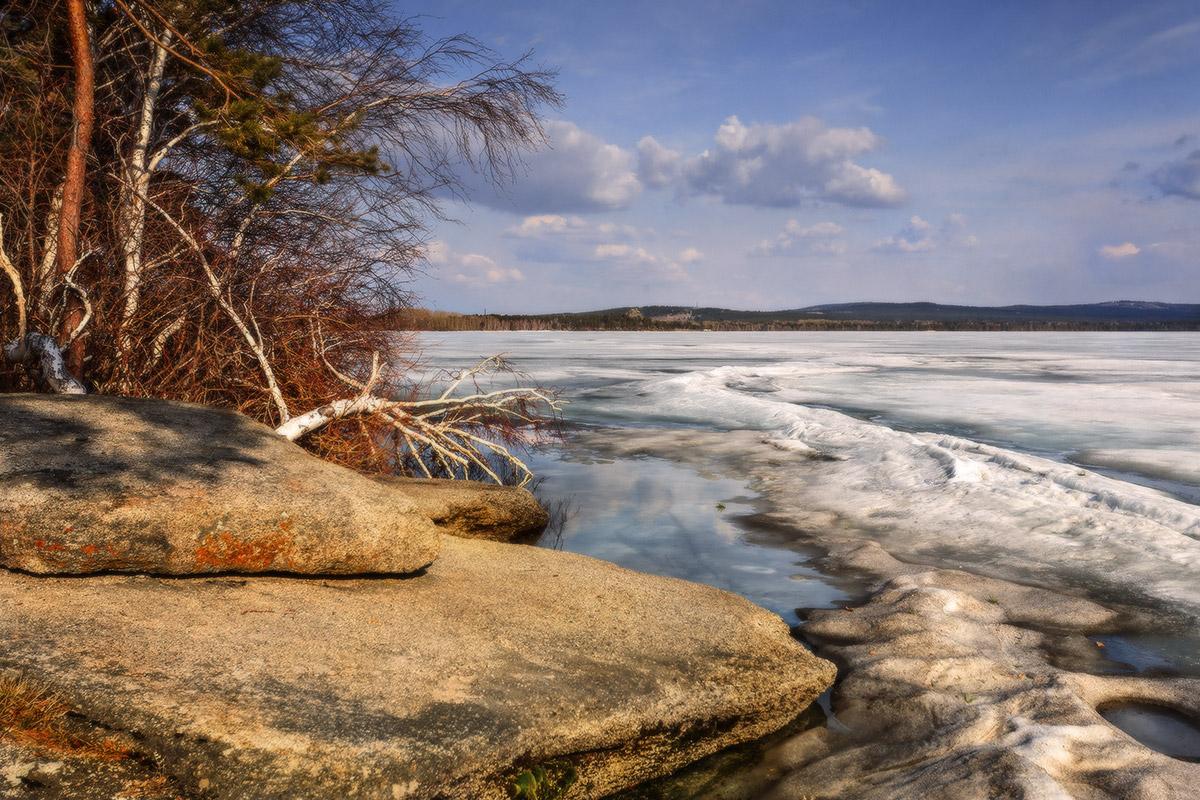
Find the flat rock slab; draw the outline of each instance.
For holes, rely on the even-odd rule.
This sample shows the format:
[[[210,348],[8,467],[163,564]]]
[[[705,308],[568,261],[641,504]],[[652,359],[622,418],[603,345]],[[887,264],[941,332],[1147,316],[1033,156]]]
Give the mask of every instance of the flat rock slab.
[[[316,574],[411,573],[429,564],[439,551],[438,527],[404,492],[316,458],[278,436],[271,429],[233,411],[169,401],[92,396],[0,395],[0,565],[43,575],[116,571],[174,574],[277,571]]]
[[[115,575],[47,578],[0,570],[0,667],[16,667],[59,690],[91,721],[135,736],[184,785],[214,798],[369,798],[507,798],[518,774],[553,761],[579,771],[571,798],[594,798],[668,772],[726,746],[759,737],[788,723],[833,681],[834,667],[798,645],[781,619],[731,594],[696,584],[641,574],[575,554],[446,536],[441,557],[419,578],[335,579],[272,577],[169,578]]]

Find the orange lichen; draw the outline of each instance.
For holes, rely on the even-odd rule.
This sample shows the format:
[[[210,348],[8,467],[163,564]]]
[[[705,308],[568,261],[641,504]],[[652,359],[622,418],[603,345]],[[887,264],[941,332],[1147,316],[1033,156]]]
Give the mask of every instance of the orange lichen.
[[[239,539],[227,533],[209,535],[202,540],[195,550],[195,559],[198,567],[213,567],[224,570],[247,571],[263,571],[279,561],[285,561],[292,550],[292,539],[283,533],[263,536],[248,540]]]

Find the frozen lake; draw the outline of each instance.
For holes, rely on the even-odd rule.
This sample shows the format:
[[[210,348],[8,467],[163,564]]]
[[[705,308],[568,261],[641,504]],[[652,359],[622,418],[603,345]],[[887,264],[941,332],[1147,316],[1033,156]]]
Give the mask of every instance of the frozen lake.
[[[810,546],[823,533],[869,537],[903,560],[948,566],[1161,611],[1178,629],[1194,630],[1200,603],[1200,335],[1075,333],[580,333],[424,333],[425,354],[438,366],[464,366],[504,350],[531,380],[562,389],[571,402],[565,415],[583,434],[536,458],[540,498],[569,508],[566,524],[542,542],[641,569],[701,581],[737,592],[796,622],[794,608],[838,604],[859,589],[833,576],[819,576],[807,567]],[[1165,647],[1167,663],[1192,672],[1187,659]],[[775,525],[756,524],[766,509]]]

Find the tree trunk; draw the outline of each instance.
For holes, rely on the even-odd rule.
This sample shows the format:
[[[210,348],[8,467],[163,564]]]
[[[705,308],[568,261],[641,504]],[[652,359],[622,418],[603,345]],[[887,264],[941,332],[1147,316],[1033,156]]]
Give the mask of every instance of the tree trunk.
[[[119,240],[124,264],[124,299],[119,346],[126,353],[132,348],[133,342],[129,332],[140,306],[140,289],[145,267],[144,252],[146,205],[143,198],[148,195],[153,171],[149,166],[149,148],[152,140],[158,97],[161,91],[167,52],[165,47],[154,42],[152,46],[152,56],[146,72],[145,85],[133,146],[125,165],[119,202],[118,219]],[[164,44],[169,43],[171,34],[168,30],[162,37]]]
[[[58,223],[57,275],[61,278],[71,271],[76,261],[79,227],[86,174],[86,162],[94,121],[94,68],[84,0],[67,0],[68,27],[75,73],[72,136],[68,152],[62,204]],[[60,340],[66,341],[82,320],[84,313],[81,302],[67,291],[67,311],[61,324]],[[67,354],[67,368],[76,375],[82,375],[83,359],[83,343],[78,337]]]

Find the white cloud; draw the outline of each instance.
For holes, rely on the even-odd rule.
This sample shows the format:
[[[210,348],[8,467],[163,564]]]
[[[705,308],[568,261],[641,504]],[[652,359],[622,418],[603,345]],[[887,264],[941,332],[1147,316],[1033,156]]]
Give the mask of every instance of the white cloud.
[[[638,177],[647,186],[654,188],[664,188],[679,178],[681,155],[664,147],[651,136],[647,136],[638,142]]]
[[[674,181],[682,195],[707,194],[720,197],[725,203],[792,208],[807,200],[823,200],[852,206],[891,207],[903,204],[908,196],[891,175],[856,163],[851,159],[880,148],[885,141],[867,128],[833,128],[811,116],[786,125],[758,124],[746,125],[733,115],[721,125],[714,139],[715,147],[689,159],[665,148],[649,137],[639,142],[639,176],[647,186],[662,187]]]
[[[843,255],[847,250],[846,242],[839,240],[815,242],[810,246],[811,252],[832,255]]]
[[[1123,259],[1138,254],[1142,250],[1131,242],[1126,242],[1120,245],[1105,245],[1099,248],[1099,252],[1103,257],[1111,259]]]
[[[685,249],[678,254],[678,260],[684,263],[694,263],[704,259],[704,255],[700,250],[690,247]]]
[[[661,281],[676,281],[689,280],[690,276],[677,261],[661,255],[653,253],[644,248],[625,244],[601,244],[594,247],[593,254],[595,260],[606,263],[620,269],[637,272],[640,278]]]
[[[1153,173],[1151,177],[1152,182],[1166,195],[1175,195],[1195,200],[1200,200],[1200,150],[1196,150],[1185,157],[1165,164]]]
[[[559,235],[588,229],[588,223],[578,216],[566,217],[554,214],[527,216],[520,225],[511,227],[505,231],[505,235],[521,238],[540,238],[551,235]]]
[[[874,245],[876,250],[890,252],[904,252],[908,253],[932,250],[936,245],[933,236],[933,226],[919,216],[914,215],[902,231],[895,236],[885,238]]]
[[[873,168],[865,168],[850,161],[844,161],[836,167],[836,174],[827,181],[824,188],[824,198],[852,206],[879,206],[888,207],[902,205],[907,199],[907,192],[896,183],[893,176]]]
[[[653,236],[655,232],[651,229],[640,229],[631,225],[609,222],[591,223],[578,216],[565,217],[557,214],[545,214],[526,217],[520,225],[510,227],[503,232],[505,236],[515,238],[549,240],[554,239],[576,239],[594,242],[607,242],[629,240],[636,237]]]
[[[623,209],[629,207],[640,194],[643,187],[633,171],[634,153],[611,144],[569,122],[552,120],[544,123],[550,146],[526,157],[527,173],[518,177],[505,196],[499,196],[487,191],[475,193],[478,200],[497,208],[535,214],[572,211],[581,212]]]
[[[447,274],[453,282],[477,288],[485,286],[525,280],[523,275],[517,268],[505,268],[489,257],[479,254],[468,254],[456,253],[445,241],[433,241],[426,246],[426,260]]]
[[[908,223],[897,235],[885,238],[876,243],[873,249],[880,252],[907,253],[926,252],[941,248],[967,249],[978,245],[979,240],[967,230],[966,217],[960,213],[952,213],[947,216],[939,228],[917,215],[913,216]]]
[[[832,238],[841,234],[845,230],[842,226],[834,222],[822,222],[806,227],[802,226],[795,220],[790,220],[784,228],[789,235],[799,238]]]
[[[774,238],[765,240],[748,248],[747,252],[752,255],[779,255],[791,250],[798,244],[798,240],[807,240],[809,252],[837,255],[843,254],[846,250],[846,243],[835,238],[844,232],[843,226],[833,222],[821,222],[805,227],[793,218],[785,225],[785,230]]]

